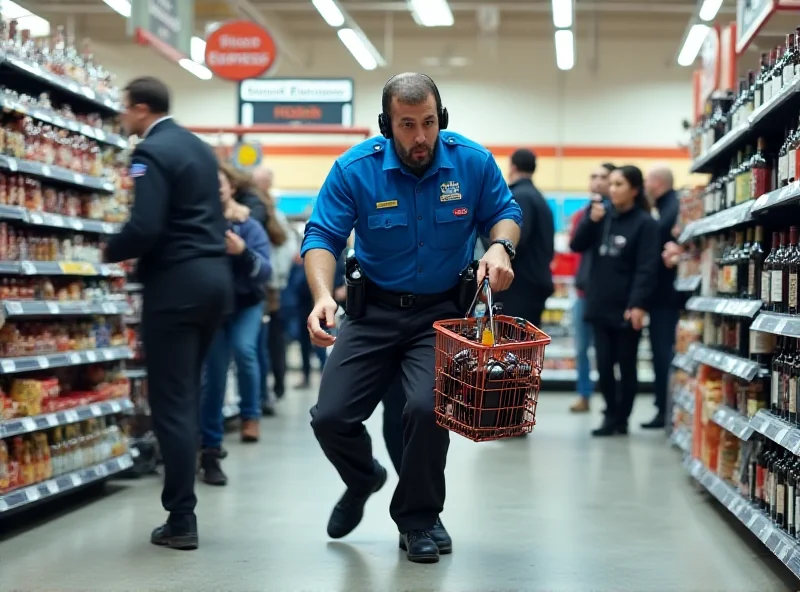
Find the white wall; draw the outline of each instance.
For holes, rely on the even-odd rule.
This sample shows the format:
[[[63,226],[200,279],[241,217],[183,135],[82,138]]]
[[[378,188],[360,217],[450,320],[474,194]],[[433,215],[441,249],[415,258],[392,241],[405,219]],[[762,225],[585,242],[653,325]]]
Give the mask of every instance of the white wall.
[[[284,60],[274,73],[279,76],[320,77],[348,76],[355,80],[355,124],[376,130],[376,116],[380,106],[380,89],[392,73],[409,70],[425,70],[420,59],[447,51],[472,59],[472,65],[445,73],[426,69],[437,81],[451,116],[451,128],[489,145],[557,145],[675,147],[683,137],[681,121],[691,116],[691,71],[674,64],[675,43],[619,40],[600,42],[593,57],[589,40],[577,40],[577,67],[565,74],[556,68],[552,41],[501,40],[492,48],[473,39],[444,49],[440,44],[395,40],[391,66],[371,72],[362,71],[336,38],[317,40],[302,44],[308,58],[308,67],[293,66]],[[236,84],[217,80],[203,82],[145,48],[128,45],[96,47],[95,54],[108,69],[117,74],[119,84],[136,75],[151,74],[167,79],[174,93],[174,114],[186,125],[232,125],[236,123]],[[301,143],[310,141],[302,136],[295,140]],[[597,68],[588,66],[596,58]]]

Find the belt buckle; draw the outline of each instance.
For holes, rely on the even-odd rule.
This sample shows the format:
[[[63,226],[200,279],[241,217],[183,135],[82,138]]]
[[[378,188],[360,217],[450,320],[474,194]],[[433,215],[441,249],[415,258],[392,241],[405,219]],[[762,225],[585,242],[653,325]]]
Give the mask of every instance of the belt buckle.
[[[410,308],[415,306],[416,302],[416,295],[400,295],[400,308]]]

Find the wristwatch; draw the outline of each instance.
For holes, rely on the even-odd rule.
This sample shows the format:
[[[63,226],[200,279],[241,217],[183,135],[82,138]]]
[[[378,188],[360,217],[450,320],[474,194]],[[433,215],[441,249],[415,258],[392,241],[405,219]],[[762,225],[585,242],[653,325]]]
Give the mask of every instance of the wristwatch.
[[[514,260],[516,252],[514,246],[512,242],[506,239],[497,239],[491,242],[492,245],[499,244],[503,246],[508,255],[510,260]]]

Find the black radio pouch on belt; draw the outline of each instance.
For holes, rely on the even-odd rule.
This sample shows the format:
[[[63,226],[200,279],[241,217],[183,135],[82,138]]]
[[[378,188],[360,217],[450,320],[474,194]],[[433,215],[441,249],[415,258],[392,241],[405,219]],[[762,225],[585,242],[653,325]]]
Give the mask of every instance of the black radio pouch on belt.
[[[477,273],[479,262],[474,259],[466,268],[460,272],[458,290],[458,308],[466,314],[472,303],[478,290]]]
[[[348,317],[352,319],[356,319],[361,317],[365,314],[366,306],[366,283],[360,265],[353,254],[346,259],[345,272],[346,296],[345,311]]]

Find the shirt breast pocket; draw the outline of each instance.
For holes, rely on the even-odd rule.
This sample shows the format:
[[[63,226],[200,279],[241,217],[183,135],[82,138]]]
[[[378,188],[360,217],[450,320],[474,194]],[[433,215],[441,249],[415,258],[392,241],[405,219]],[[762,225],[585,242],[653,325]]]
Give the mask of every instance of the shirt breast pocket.
[[[404,212],[371,213],[368,217],[367,222],[369,231],[368,235],[369,249],[381,252],[396,252],[404,249],[409,245],[410,235],[408,228],[408,214]]]
[[[469,241],[472,236],[474,228],[472,216],[468,208],[464,207],[441,207],[435,209],[435,219],[436,223],[435,234],[435,242],[437,247],[445,249],[452,249],[462,247]]]

